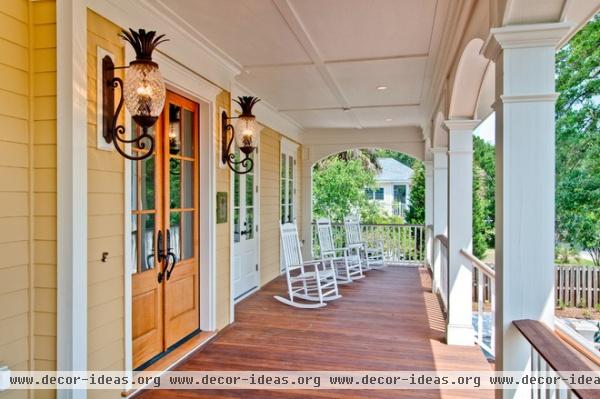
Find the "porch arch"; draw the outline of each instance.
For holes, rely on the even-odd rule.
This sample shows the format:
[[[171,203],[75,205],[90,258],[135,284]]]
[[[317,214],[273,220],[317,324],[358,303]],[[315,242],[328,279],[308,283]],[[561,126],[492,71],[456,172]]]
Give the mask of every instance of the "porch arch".
[[[473,119],[476,114],[485,76],[491,61],[485,58],[480,52],[484,43],[481,38],[474,38],[465,46],[459,61],[454,78],[450,95],[448,119]]]

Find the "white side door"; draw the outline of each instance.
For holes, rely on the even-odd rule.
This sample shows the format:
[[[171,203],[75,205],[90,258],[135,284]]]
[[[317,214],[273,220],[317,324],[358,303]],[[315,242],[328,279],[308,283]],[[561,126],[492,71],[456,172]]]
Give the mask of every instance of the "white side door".
[[[256,172],[259,164],[255,163],[253,170],[246,174],[233,174],[234,184],[233,190],[234,194],[233,216],[234,232],[233,259],[233,291],[234,300],[238,300],[259,286],[258,248],[257,201],[257,189],[258,185]],[[256,160],[255,154],[251,155]]]
[[[296,202],[296,193],[297,171],[296,162],[298,148],[297,144],[285,138],[281,140],[280,169],[280,198],[281,202],[280,213],[280,224],[291,223],[296,223],[297,219]],[[280,270],[284,272],[283,249],[280,250],[281,255]]]

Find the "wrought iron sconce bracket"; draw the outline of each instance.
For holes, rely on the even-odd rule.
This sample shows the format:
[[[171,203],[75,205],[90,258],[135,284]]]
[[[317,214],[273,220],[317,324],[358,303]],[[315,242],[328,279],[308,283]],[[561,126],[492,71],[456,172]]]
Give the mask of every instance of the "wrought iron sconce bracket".
[[[142,133],[136,137],[131,139],[124,138],[126,130],[124,125],[118,124],[118,119],[123,107],[124,102],[123,91],[123,82],[121,78],[113,76],[116,69],[124,69],[129,67],[115,67],[113,62],[110,56],[106,55],[102,60],[103,108],[103,136],[107,143],[112,143],[119,154],[128,159],[134,161],[142,160],[149,157],[153,154],[154,146],[154,139],[148,132],[148,127],[153,125],[157,118],[146,117],[147,120],[138,122],[142,128]],[[134,155],[126,153],[123,147],[130,143],[137,148],[146,151],[139,155]],[[115,110],[115,90],[119,87],[120,97]]]
[[[238,174],[247,174],[253,170],[254,162],[250,156],[254,149],[252,146],[240,147],[240,151],[244,153],[245,157],[240,160],[236,160],[235,152],[231,152],[235,134],[235,128],[229,121],[237,118],[233,117],[229,117],[224,110],[221,115],[221,120],[222,134],[221,138],[222,156],[222,162],[227,164],[232,171]],[[236,169],[239,166],[246,169],[244,170]],[[229,139],[228,134],[231,130],[231,136]]]

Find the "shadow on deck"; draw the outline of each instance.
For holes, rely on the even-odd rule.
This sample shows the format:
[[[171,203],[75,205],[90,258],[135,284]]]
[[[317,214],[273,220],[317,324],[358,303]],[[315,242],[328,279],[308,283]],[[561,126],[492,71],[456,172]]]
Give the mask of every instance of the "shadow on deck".
[[[279,278],[236,306],[236,322],[208,345],[194,353],[177,368],[181,370],[370,370],[421,371],[444,370],[490,370],[491,368],[478,347],[449,346],[445,344],[444,318],[436,296],[431,293],[429,275],[426,270],[413,267],[389,267],[382,270],[369,272],[366,278],[341,287],[342,298],[321,309],[311,310],[290,308],[274,300],[272,295],[285,293],[285,279]],[[294,390],[280,391],[236,390],[215,390],[177,391],[153,390],[143,392],[137,398],[375,398],[463,398],[468,397],[493,398],[494,394],[492,390],[448,391],[430,390]]]

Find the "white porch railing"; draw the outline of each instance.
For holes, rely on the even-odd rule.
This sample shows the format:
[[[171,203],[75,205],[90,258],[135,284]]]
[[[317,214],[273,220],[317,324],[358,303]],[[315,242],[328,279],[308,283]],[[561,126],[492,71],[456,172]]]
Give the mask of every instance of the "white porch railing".
[[[368,243],[379,241],[383,242],[384,250],[385,262],[389,264],[399,264],[420,265],[424,263],[426,250],[425,231],[425,225],[405,224],[361,224],[361,233],[363,241]],[[332,223],[332,228],[335,245],[340,248],[345,246],[345,232],[343,224],[336,223]],[[319,244],[316,232],[316,227],[313,223],[313,256],[319,256],[320,252]]]
[[[461,254],[467,258],[471,263],[473,267],[473,272],[476,283],[474,287],[475,291],[473,296],[477,303],[476,310],[476,341],[478,345],[492,356],[495,356],[495,271],[476,257],[466,250],[462,249]],[[486,332],[486,323],[489,327],[489,336]],[[483,288],[489,288],[488,296]]]

